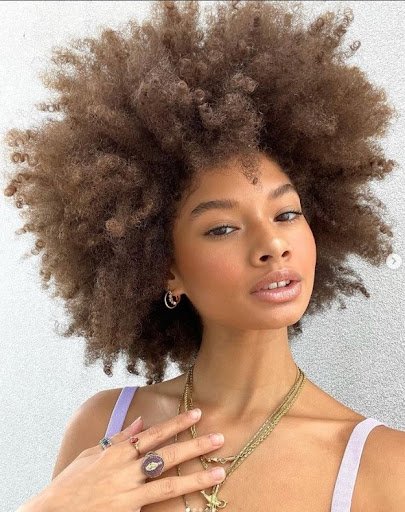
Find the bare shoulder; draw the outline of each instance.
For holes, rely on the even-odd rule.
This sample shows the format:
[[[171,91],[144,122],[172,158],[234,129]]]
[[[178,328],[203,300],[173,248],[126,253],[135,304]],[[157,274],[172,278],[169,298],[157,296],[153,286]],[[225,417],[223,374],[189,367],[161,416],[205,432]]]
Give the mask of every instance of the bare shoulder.
[[[68,422],[67,427],[68,431],[80,431],[80,439],[84,445],[88,444],[92,445],[92,443],[97,436],[99,440],[104,435],[111,413],[117,400],[122,388],[102,390],[92,395],[83,402],[74,412]],[[81,430],[84,430],[88,433],[83,437]],[[91,428],[88,428],[90,424]]]
[[[87,449],[96,445],[100,439],[104,436],[106,427],[112,410],[122,388],[99,391],[83,402],[74,412],[67,422],[60,445],[53,471],[52,480],[82,452]]]
[[[97,421],[99,428],[95,428],[99,432],[104,430],[103,435],[106,429],[115,405],[123,388],[113,388],[100,391],[89,399],[88,409],[93,409],[95,421]],[[133,422],[139,415],[148,416],[148,412],[151,408],[152,404],[156,404],[156,399],[152,384],[148,386],[138,386],[129,406],[122,428],[122,431]]]
[[[113,388],[111,389],[105,389],[96,393],[87,399],[80,407],[76,414],[80,414],[84,415],[90,419],[91,418],[93,430],[100,434],[100,432],[105,431],[113,409],[122,390],[122,388]]]
[[[172,403],[170,395],[166,391],[166,382],[142,386],[138,386],[128,408],[122,428],[122,431],[133,422],[137,417],[141,415],[143,419],[143,428],[144,430],[153,424],[166,420],[172,415]],[[90,402],[87,406],[93,410],[94,416],[97,423],[95,430],[98,434],[104,430],[103,436],[115,405],[123,388],[114,388],[100,391],[95,395],[91,397]]]
[[[364,445],[354,492],[353,509],[370,512],[403,512],[405,508],[405,431],[399,430],[383,425],[379,425],[371,430]],[[325,419],[336,418],[341,419],[342,428],[338,430],[338,438],[340,442],[341,450],[345,448],[348,440],[356,425],[367,418],[363,415],[340,402],[317,386],[309,380],[306,396],[302,403],[303,414],[310,416],[315,414],[315,409],[320,410],[322,415]]]
[[[405,431],[394,429],[384,425],[375,428],[371,431],[365,445],[363,454],[364,462],[364,470],[370,483],[370,495],[373,496],[376,511],[385,510],[392,512],[402,512],[405,508]]]

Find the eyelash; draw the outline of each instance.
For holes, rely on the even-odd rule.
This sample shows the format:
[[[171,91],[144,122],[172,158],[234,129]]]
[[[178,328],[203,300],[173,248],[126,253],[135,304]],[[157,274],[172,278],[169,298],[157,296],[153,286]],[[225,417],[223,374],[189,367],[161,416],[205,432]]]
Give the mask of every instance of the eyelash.
[[[212,234],[212,232],[222,228],[230,228],[234,226],[226,225],[222,225],[215,228],[213,228],[206,233],[205,234],[206,236],[216,238],[218,239],[223,238],[229,235],[231,233],[219,235]],[[292,223],[298,219],[304,213],[301,211],[289,211],[281,214],[278,217],[292,213],[296,215],[292,220],[281,221],[283,222],[287,222],[291,224]]]

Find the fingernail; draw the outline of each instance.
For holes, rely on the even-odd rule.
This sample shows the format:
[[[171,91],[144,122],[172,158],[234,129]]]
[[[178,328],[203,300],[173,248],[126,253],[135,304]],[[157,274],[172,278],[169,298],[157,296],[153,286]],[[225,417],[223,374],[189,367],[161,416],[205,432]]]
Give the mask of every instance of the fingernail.
[[[142,416],[139,416],[139,417],[135,419],[131,425],[132,426],[139,423],[141,419]]]
[[[218,445],[223,443],[224,439],[224,438],[223,434],[219,433],[217,434],[210,434],[209,436],[213,444]]]
[[[220,467],[216,467],[210,470],[210,471],[214,479],[220,481],[218,480],[222,480],[225,476],[225,472],[224,468]]]
[[[193,408],[189,413],[191,418],[193,419],[197,419],[199,418],[201,414],[201,410],[198,408]]]

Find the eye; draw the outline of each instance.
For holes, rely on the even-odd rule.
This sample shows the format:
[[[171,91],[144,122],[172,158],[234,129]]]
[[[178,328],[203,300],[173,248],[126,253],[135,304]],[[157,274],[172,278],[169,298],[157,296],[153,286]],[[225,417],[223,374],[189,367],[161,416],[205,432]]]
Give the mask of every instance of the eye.
[[[219,239],[219,238],[223,238],[229,235],[231,233],[224,233],[216,234],[213,232],[220,230],[228,229],[229,228],[233,228],[233,226],[227,225],[222,225],[212,229],[205,233],[205,236],[213,237]],[[295,216],[292,220],[288,219],[280,222],[286,222],[291,223],[298,219],[303,213],[302,211],[289,211],[281,214],[276,218],[278,218],[282,217],[282,216],[290,214],[294,214]]]
[[[291,214],[291,213],[296,215],[295,216],[293,219],[285,221],[282,222],[286,222],[291,223],[293,222],[299,218],[299,216],[303,215],[303,212],[301,211],[287,211],[289,212],[285,212],[279,215],[278,218],[284,215]]]
[[[222,225],[208,231],[205,235],[217,238],[221,238],[228,235],[223,233],[221,234],[214,234],[214,232],[220,230],[230,228],[232,228],[232,226],[226,225]]]

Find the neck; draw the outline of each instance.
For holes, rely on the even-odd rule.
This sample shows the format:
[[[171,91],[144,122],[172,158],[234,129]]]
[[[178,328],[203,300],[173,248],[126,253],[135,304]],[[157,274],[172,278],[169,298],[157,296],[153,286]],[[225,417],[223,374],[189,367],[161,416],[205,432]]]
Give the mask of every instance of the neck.
[[[290,350],[286,328],[281,329],[228,334],[215,332],[215,336],[206,330],[193,368],[193,405],[202,409],[204,415],[209,413],[211,418],[216,415],[231,421],[248,419],[255,415],[273,411],[280,405],[296,380],[298,371]]]

